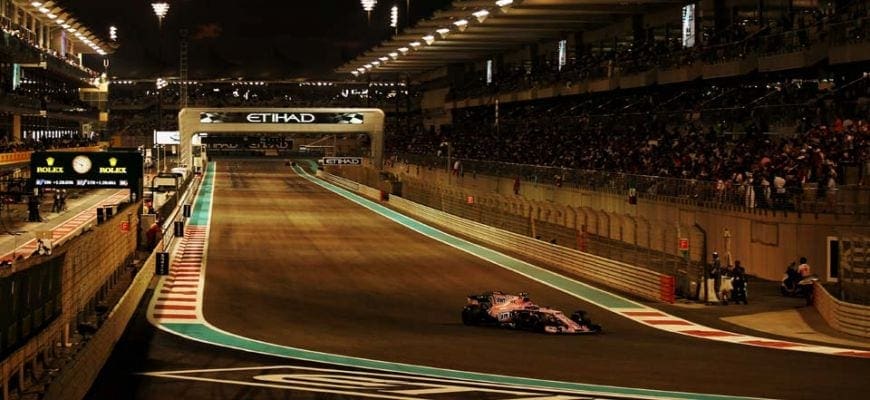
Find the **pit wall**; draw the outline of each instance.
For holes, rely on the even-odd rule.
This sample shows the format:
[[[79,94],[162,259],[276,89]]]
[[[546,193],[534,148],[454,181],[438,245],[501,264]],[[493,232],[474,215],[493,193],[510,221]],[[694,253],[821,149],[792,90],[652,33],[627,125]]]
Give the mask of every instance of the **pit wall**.
[[[82,352],[67,365],[65,365],[61,372],[48,388],[44,399],[79,399],[84,398],[114,349],[115,345],[124,332],[138,305],[145,294],[151,281],[155,274],[156,252],[153,252],[141,267],[126,293],[106,318],[105,322],[88,342],[87,350]],[[163,246],[161,241],[157,247]]]
[[[679,254],[679,238],[689,238],[688,254],[692,261],[710,260],[710,255],[714,250],[724,255],[730,250],[732,260],[739,260],[750,274],[768,280],[779,280],[788,263],[804,255],[823,281],[831,280],[827,240],[837,237],[837,232],[868,224],[851,215],[803,214],[756,210],[752,213],[705,208],[686,204],[638,199],[638,204],[632,206],[624,196],[522,181],[518,195],[514,195],[514,179],[468,174],[461,176],[450,175],[445,170],[395,163],[385,167],[384,171],[409,184],[426,184],[444,194],[465,199],[469,196],[497,198],[505,210],[535,219],[558,223],[573,228],[586,230],[597,235],[642,246],[658,247],[670,254]],[[332,173],[388,191],[390,187],[383,174],[371,168],[329,168]],[[642,239],[652,231],[662,231],[662,242]],[[725,234],[726,228],[730,234],[727,250]]]

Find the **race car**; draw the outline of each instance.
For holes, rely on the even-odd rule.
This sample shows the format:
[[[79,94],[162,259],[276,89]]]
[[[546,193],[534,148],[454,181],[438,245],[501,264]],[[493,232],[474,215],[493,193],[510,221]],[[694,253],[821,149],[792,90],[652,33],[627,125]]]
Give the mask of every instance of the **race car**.
[[[569,318],[560,311],[551,308],[538,306],[531,301],[526,293],[520,293],[516,295],[506,294],[498,290],[477,295],[469,295],[465,306],[462,312],[462,320],[465,325],[492,325],[515,329],[549,333],[581,334],[601,332],[601,326],[592,323],[584,311],[575,311]]]

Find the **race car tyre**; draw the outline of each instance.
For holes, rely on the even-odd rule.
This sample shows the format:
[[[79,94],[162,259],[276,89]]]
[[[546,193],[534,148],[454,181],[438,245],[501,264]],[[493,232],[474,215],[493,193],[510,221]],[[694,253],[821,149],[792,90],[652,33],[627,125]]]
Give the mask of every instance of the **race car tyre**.
[[[464,325],[477,325],[479,322],[479,315],[480,310],[476,307],[465,307],[462,311],[462,321]]]

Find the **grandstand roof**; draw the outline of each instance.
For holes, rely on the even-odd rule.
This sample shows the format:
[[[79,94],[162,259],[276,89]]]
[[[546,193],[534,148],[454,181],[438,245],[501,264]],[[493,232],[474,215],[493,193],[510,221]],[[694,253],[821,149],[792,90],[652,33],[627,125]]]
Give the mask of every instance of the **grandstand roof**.
[[[365,72],[371,74],[410,74],[419,73],[453,63],[478,60],[490,55],[512,49],[547,38],[558,39],[566,32],[587,31],[604,27],[623,20],[634,14],[645,14],[665,7],[687,2],[683,0],[469,0],[460,1],[456,0],[448,10],[435,12],[432,18],[423,21],[338,68],[336,72],[349,74],[367,64],[372,66]],[[431,35],[429,45],[424,37]],[[438,30],[450,29],[441,34]],[[370,65],[377,60],[380,65]],[[463,27],[461,21],[468,22]],[[419,46],[411,46],[416,41]]]
[[[76,19],[69,11],[64,9],[54,1],[45,1],[15,0],[20,6],[34,10],[34,16],[49,26],[55,25],[59,28],[65,29],[70,33],[68,37],[78,43],[77,51],[86,54],[112,53],[115,46],[106,43],[96,35],[86,26]]]

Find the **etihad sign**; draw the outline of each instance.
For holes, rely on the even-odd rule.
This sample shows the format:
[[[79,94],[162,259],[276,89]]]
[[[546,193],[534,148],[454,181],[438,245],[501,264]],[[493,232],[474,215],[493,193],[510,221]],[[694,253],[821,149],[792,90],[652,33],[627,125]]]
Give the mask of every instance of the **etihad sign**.
[[[315,115],[310,113],[250,113],[246,115],[246,120],[251,123],[313,123],[316,119]]]

